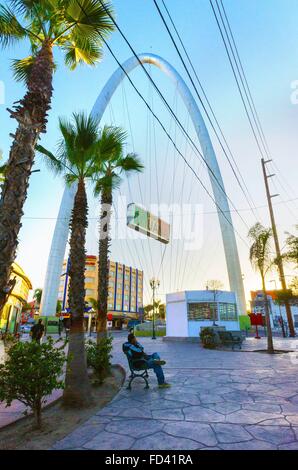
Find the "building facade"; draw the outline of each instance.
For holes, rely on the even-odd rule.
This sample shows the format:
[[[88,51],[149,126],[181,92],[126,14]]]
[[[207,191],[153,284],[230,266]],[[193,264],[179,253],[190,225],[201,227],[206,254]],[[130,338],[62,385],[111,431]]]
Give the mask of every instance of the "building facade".
[[[219,326],[225,326],[227,330],[239,330],[239,322],[235,292],[219,291],[215,293],[209,289],[202,291],[189,291],[167,294],[166,299],[166,337],[199,337],[201,327],[205,327],[212,326],[214,322]]]
[[[287,318],[285,306],[277,303],[277,290],[267,290],[267,299],[269,308],[271,323],[272,327],[280,328],[280,319],[282,318],[283,322],[287,325]],[[251,313],[262,313],[262,315],[265,315],[265,299],[263,291],[251,291]],[[298,298],[294,296],[294,298],[290,300],[291,311],[295,328],[298,328]]]
[[[109,266],[108,295],[108,313],[113,314],[113,327],[120,327],[124,321],[131,319],[138,319],[139,315],[143,308],[143,271],[114,261],[110,261]],[[91,299],[97,299],[98,283],[98,257],[87,254],[85,269],[85,299],[87,303],[91,305]],[[68,260],[64,260],[63,266],[63,270],[60,281],[58,298],[62,303],[62,311],[68,307],[68,289],[69,277],[68,273],[69,269]]]
[[[9,277],[12,279],[16,278],[16,283],[3,309],[0,322],[0,327],[1,331],[8,331],[12,333],[17,333],[18,327],[22,320],[22,315],[23,305],[27,303],[29,292],[33,287],[30,280],[21,267],[17,263],[13,263],[11,276]]]

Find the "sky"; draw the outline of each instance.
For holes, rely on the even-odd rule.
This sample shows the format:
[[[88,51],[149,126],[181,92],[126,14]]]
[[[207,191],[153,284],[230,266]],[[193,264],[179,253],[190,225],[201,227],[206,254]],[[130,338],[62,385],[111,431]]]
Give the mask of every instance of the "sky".
[[[184,204],[182,227],[189,221],[186,214],[198,207],[197,229],[199,246],[192,250],[186,250],[185,240],[174,240],[166,246],[142,236],[132,239],[134,233],[124,226],[125,239],[112,241],[112,259],[144,270],[145,280],[144,293],[146,302],[150,301],[149,279],[154,276],[161,280],[159,295],[163,300],[165,293],[185,289],[204,289],[209,279],[220,279],[227,290],[229,285],[219,225],[214,203],[184,163],[126,79],[115,93],[100,123],[118,125],[128,130],[127,152],[135,151],[144,163],[145,169],[143,174],[126,179],[114,196],[116,225],[125,224],[125,211],[121,210],[120,196],[129,202],[142,203],[149,211],[153,204]],[[293,233],[298,215],[297,165],[298,123],[298,105],[291,102],[291,84],[298,79],[298,47],[297,36],[298,4],[296,0],[223,0],[274,163],[268,164],[268,171],[277,175],[270,179],[272,193],[281,194],[273,199],[278,231],[283,248],[287,230]],[[209,123],[205,119],[218,160],[227,193],[233,205],[232,213],[247,299],[251,290],[260,288],[260,279],[251,267],[248,257],[248,228],[258,220],[268,227],[269,218],[260,161],[260,157],[212,11],[209,0],[165,0],[166,4],[182,37],[188,52],[222,129],[257,209],[257,217],[252,213],[238,185],[231,169]],[[64,187],[63,179],[52,175],[40,159],[36,158],[35,168],[41,171],[32,174],[20,233],[17,260],[31,279],[34,288],[43,286],[52,237]],[[59,135],[57,123],[59,116],[71,117],[72,112],[81,110],[90,111],[99,93],[118,65],[105,47],[103,61],[95,67],[80,67],[73,73],[64,68],[61,52],[54,52],[58,68],[54,78],[54,92],[46,136],[40,142],[54,152]],[[181,75],[191,90],[191,85],[176,52],[151,0],[113,0],[118,23],[136,51],[154,53],[166,59]],[[159,117],[185,157],[199,175],[210,192],[211,188],[206,167],[174,122],[142,70],[138,68],[131,73],[130,77]],[[5,89],[5,100],[0,106],[0,148],[7,157],[11,142],[9,135],[16,127],[6,110],[25,93],[23,86],[14,82],[10,68],[11,59],[25,57],[28,53],[28,43],[23,43],[1,52],[0,79]],[[198,147],[199,143],[188,115],[175,87],[161,71],[151,66],[145,66]],[[88,254],[96,254],[98,249],[97,226],[99,203],[93,196],[92,188],[88,186],[89,206],[89,223],[86,246]],[[118,32],[113,32],[109,44],[119,61],[123,62],[132,55]],[[277,274],[273,271],[268,275],[267,288],[279,286]],[[288,265],[286,271],[289,282],[295,273]]]

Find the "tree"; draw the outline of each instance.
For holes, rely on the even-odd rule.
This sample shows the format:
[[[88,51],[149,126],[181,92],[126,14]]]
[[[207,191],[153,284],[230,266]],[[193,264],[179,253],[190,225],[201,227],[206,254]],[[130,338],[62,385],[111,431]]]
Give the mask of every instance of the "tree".
[[[216,307],[216,303],[218,296],[218,295],[223,288],[223,285],[221,281],[219,280],[214,279],[212,280],[207,281],[207,285],[206,288],[207,290],[211,290],[213,293],[214,306],[213,307],[213,326],[216,326],[216,321],[219,317],[219,312],[218,312]]]
[[[153,305],[151,304],[147,304],[149,305],[144,306],[144,319],[146,319],[146,320],[151,318],[152,316],[153,309]]]
[[[289,286],[290,289],[292,290],[293,294],[297,296],[298,294],[298,276],[295,276],[292,280]]]
[[[110,18],[111,6],[107,1],[87,0],[9,0],[10,6],[0,5],[0,46],[6,47],[24,40],[30,41],[31,55],[20,60],[13,60],[13,71],[15,80],[24,82],[27,89],[24,97],[8,110],[11,117],[17,121],[17,128],[14,134],[7,165],[0,203],[0,313],[6,301],[6,289],[10,276],[12,264],[15,258],[22,216],[35,154],[35,148],[40,135],[46,131],[48,113],[50,109],[53,90],[52,81],[56,66],[53,53],[55,48],[60,50],[64,55],[65,64],[71,71],[79,64],[95,65],[102,57],[102,37],[106,37],[114,29]]]
[[[111,215],[113,200],[113,191],[121,184],[121,176],[130,174],[134,172],[142,172],[143,166],[135,153],[124,155],[124,149],[127,135],[120,127],[111,127],[105,126],[101,133],[99,148],[99,157],[94,166],[95,171],[95,175],[94,179],[95,183],[94,192],[96,196],[100,195],[101,199],[100,231],[99,236],[98,291],[98,315],[97,330],[98,334],[97,338],[99,342],[102,335],[106,335],[107,313],[108,287],[109,269],[108,265],[109,259],[109,251],[111,240],[110,236],[111,222]]]
[[[85,270],[86,252],[85,248],[88,206],[85,184],[85,179],[91,177],[94,161],[98,156],[97,150],[98,144],[98,121],[82,113],[73,113],[71,121],[59,118],[59,125],[62,136],[55,155],[40,145],[37,148],[40,153],[45,156],[51,167],[54,171],[64,174],[67,184],[77,184],[77,190],[75,196],[70,225],[69,282],[68,299],[71,315],[71,323],[68,354],[71,361],[66,373],[65,388],[63,396],[63,401],[66,406],[88,406],[91,398],[91,390],[87,372],[87,367],[84,343],[84,320],[85,298]]]
[[[0,164],[0,191],[1,189],[5,179],[5,176],[6,164]],[[2,159],[2,152],[0,149],[0,162]],[[0,193],[1,195],[1,191]]]
[[[55,346],[52,338],[48,338],[47,342],[40,344],[36,341],[30,342],[19,342],[10,347],[7,353],[8,357],[5,363],[0,365],[0,401],[5,401],[9,407],[13,400],[18,400],[32,409],[35,419],[36,427],[40,428],[42,423],[41,418],[42,406],[47,402],[47,398],[54,390],[63,388],[63,381],[61,377],[66,359],[64,351],[65,344],[59,347]]]
[[[38,307],[40,306],[42,295],[42,288],[36,288],[34,291],[33,297]]]
[[[40,306],[42,295],[42,288],[36,288],[34,292],[33,297],[35,301],[35,309],[38,310]],[[61,313],[62,309],[62,305],[61,301],[57,300],[56,309],[56,313]]]
[[[270,256],[270,251],[271,249],[270,244],[272,237],[272,229],[263,227],[258,221],[248,232],[248,236],[252,242],[250,249],[250,261],[255,270],[259,272],[262,282],[262,289],[264,297],[267,332],[267,347],[268,353],[274,353],[274,350],[270,317],[267,295],[266,291],[265,278],[273,263]]]
[[[285,255],[285,259],[289,262],[294,263],[298,269],[298,236],[296,236],[287,232],[288,237],[287,237],[286,241],[287,251]],[[296,225],[296,229],[298,230],[298,225]]]

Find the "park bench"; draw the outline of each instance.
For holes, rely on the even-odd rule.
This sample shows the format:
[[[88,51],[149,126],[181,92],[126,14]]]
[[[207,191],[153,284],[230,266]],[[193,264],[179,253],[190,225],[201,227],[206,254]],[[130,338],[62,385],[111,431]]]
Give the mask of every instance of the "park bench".
[[[242,347],[243,338],[240,332],[236,334],[229,331],[218,331],[217,333],[219,336],[221,344],[225,345],[229,345],[232,346],[233,351],[234,350],[234,346],[238,346],[240,350]]]
[[[129,378],[129,382],[127,388],[129,390],[131,390],[131,385],[134,379],[137,378],[142,378],[145,382],[146,384],[144,388],[147,389],[149,388],[148,377],[149,377],[148,372],[148,364],[146,360],[138,358],[139,359],[133,359],[131,355],[131,351],[127,347],[125,343],[124,343],[122,347],[122,349],[127,358],[129,367],[131,374]]]

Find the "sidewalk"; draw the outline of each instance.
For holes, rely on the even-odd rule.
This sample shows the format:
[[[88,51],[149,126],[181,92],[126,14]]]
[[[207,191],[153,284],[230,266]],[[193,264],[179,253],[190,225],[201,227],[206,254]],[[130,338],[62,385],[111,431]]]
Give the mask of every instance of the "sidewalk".
[[[68,436],[54,445],[53,449],[104,449],[111,450],[134,449],[166,450],[175,449],[293,449],[298,450],[298,339],[275,339],[275,347],[279,349],[291,349],[297,352],[273,356],[248,352],[254,349],[263,349],[266,340],[249,339],[245,343],[246,352],[215,351],[202,349],[198,344],[164,342],[160,339],[143,338],[139,339],[148,353],[158,351],[167,362],[165,369],[166,378],[172,385],[171,389],[159,390],[154,373],[150,371],[150,389],[145,391],[143,382],[133,382],[132,392],[123,388],[111,403]],[[121,350],[121,345],[124,339],[124,335],[116,335],[114,342],[114,361],[127,367],[126,360]]]

